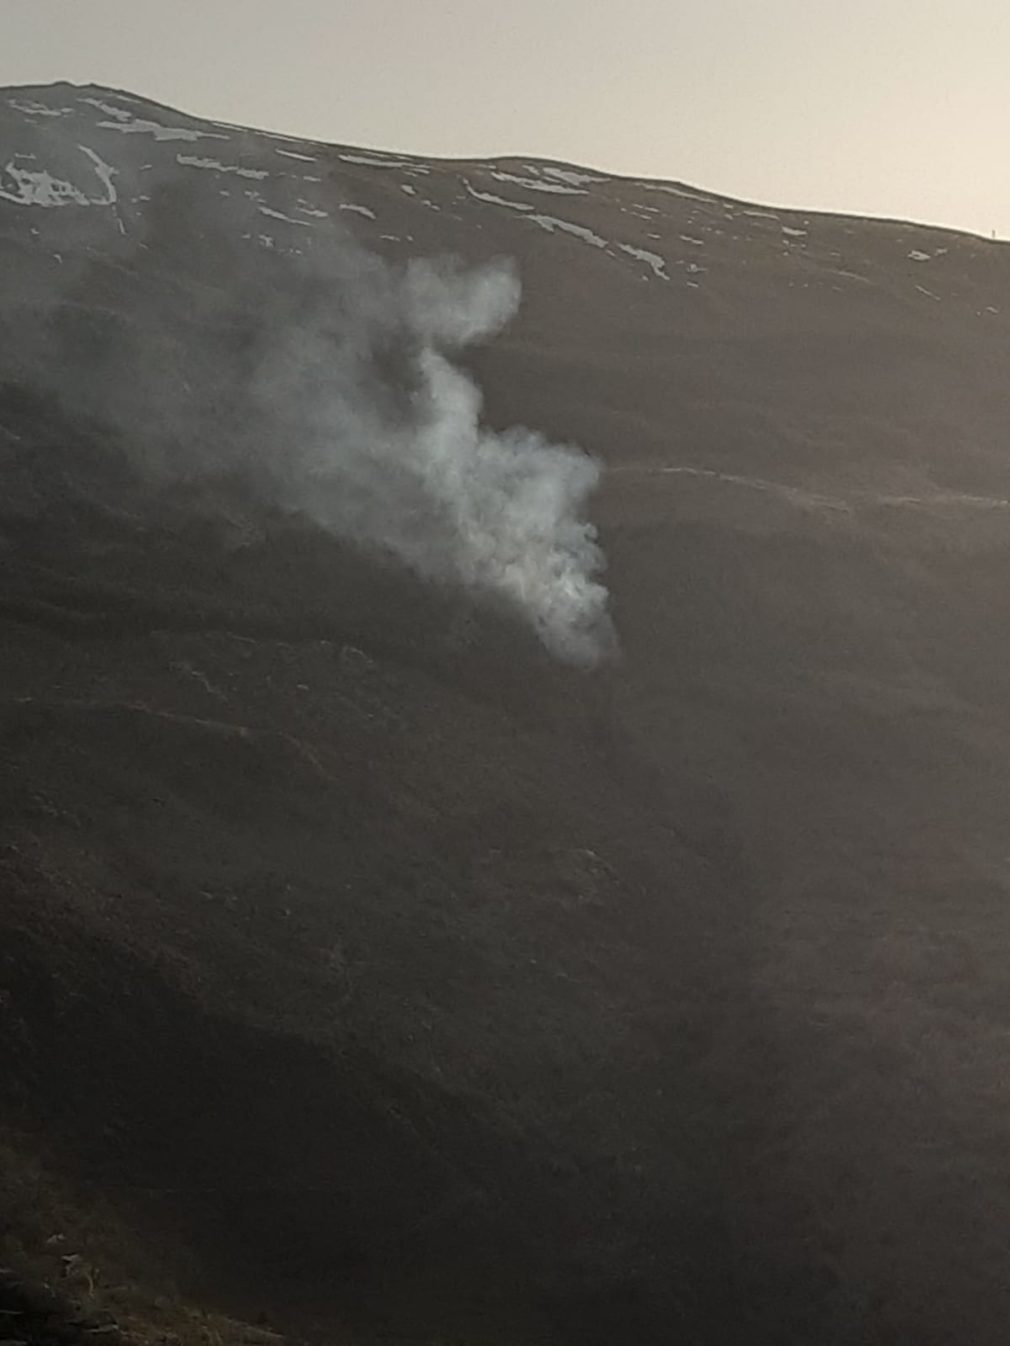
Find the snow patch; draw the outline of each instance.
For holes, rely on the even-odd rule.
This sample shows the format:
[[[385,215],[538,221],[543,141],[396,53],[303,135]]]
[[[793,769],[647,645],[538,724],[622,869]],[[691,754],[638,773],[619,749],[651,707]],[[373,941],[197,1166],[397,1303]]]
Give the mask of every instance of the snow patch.
[[[523,217],[533,222],[548,232],[553,233],[559,231],[567,233],[579,238],[597,248],[606,249],[608,245],[607,241],[589,229],[571,222],[540,214],[528,214]]]
[[[263,180],[269,176],[266,170],[257,170],[246,168],[236,165],[226,165],[215,159],[201,157],[193,155],[176,154],[176,159],[179,164],[185,166],[212,170],[221,173],[233,173],[241,177],[257,180]]]
[[[376,217],[374,212],[366,206],[355,204],[341,204],[338,208],[342,211],[348,211],[357,213],[367,218],[374,220]]]
[[[931,260],[930,254],[914,249],[908,253],[908,259],[918,262],[926,262]]]
[[[37,206],[43,208],[55,208],[71,205],[87,206],[93,203],[71,183],[53,177],[46,171],[34,172],[18,166],[11,160],[0,173],[0,195],[0,199],[22,206]],[[6,190],[7,183],[13,184],[13,190]]]
[[[80,102],[95,108],[115,120],[121,122],[127,122],[133,119],[133,114],[127,110],[95,98],[81,98]]]
[[[490,175],[498,181],[509,182],[531,190],[545,193],[582,196],[587,194],[586,190],[557,182],[546,182],[501,171],[494,171]]]
[[[572,186],[589,186],[608,181],[607,176],[602,174],[595,174],[547,165],[542,167],[541,172],[545,175],[561,181]]]
[[[511,209],[523,212],[532,211],[533,207],[527,203],[510,200],[491,193],[483,192],[473,187],[467,179],[463,179],[463,185],[468,194],[475,199],[486,203],[499,205]]]
[[[118,201],[118,195],[112,179],[117,174],[117,170],[105,162],[97,153],[86,146],[80,144],[78,147],[91,161],[95,169],[96,174],[106,191],[106,199],[102,201],[94,201],[93,204],[112,205]]]
[[[305,162],[318,162],[317,157],[307,155],[279,148],[275,148],[275,153],[284,157]]]
[[[304,144],[315,147],[316,143],[303,137],[298,137],[270,131],[260,128],[252,128],[238,124],[215,121],[208,123],[223,130],[236,131],[246,134],[253,133],[258,138],[265,138],[289,144],[295,143]],[[229,135],[224,137],[224,139],[232,139]],[[252,238],[251,234],[242,236]]]
[[[28,100],[20,100],[13,97],[7,100],[9,106],[25,115],[32,116],[60,117],[73,114],[73,108],[51,108],[43,104]]]
[[[715,198],[685,189],[666,184],[645,182],[639,182],[635,185],[651,191],[661,191],[682,198],[696,201],[711,205],[720,205],[719,201]]]
[[[532,169],[543,175],[554,179],[573,187],[581,187],[606,181],[606,177],[549,165],[542,165],[538,166],[527,165]]]
[[[306,221],[296,219],[265,205],[261,204],[256,207],[260,213],[266,216],[280,220],[290,224],[302,227],[313,227]]]
[[[409,170],[416,167],[409,161],[366,154],[342,154],[338,156],[345,163],[388,169]]]
[[[199,131],[187,128],[167,127],[149,120],[114,120],[98,122],[98,128],[112,130],[127,134],[151,134],[156,141],[183,141],[194,142],[204,139],[230,140],[230,137],[213,132]]]
[[[785,225],[781,225],[781,232],[785,235],[791,237],[806,237],[808,231],[804,229],[799,229]]]
[[[627,244],[621,243],[618,247],[626,253],[647,264],[658,278],[666,281],[670,280],[664,259],[656,253]]]

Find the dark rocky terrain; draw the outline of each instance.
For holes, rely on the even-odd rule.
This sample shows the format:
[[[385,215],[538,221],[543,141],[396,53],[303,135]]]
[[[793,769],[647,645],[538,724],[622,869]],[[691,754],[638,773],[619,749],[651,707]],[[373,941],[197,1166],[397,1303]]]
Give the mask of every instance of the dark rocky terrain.
[[[105,89],[7,90],[0,111],[0,745],[0,1339],[13,1342],[305,1340],[511,1346],[1003,1343],[1010,1309],[1010,983],[1010,642],[1004,626],[1010,589],[1010,255],[1001,244],[909,224],[766,210],[673,184],[622,179],[535,160],[453,163],[331,147],[217,126]],[[246,353],[268,346],[281,300],[292,322],[343,292],[323,277],[332,239],[394,278],[411,257],[516,258],[524,303],[510,326],[457,356],[482,386],[489,426],[528,425],[591,452],[604,468],[588,507],[600,533],[617,643],[594,668],[552,656],[517,606],[319,521],[312,499],[279,495],[270,459],[241,454],[278,407],[250,403]],[[411,362],[399,342],[367,352],[367,395],[387,400],[384,425],[412,424]]]

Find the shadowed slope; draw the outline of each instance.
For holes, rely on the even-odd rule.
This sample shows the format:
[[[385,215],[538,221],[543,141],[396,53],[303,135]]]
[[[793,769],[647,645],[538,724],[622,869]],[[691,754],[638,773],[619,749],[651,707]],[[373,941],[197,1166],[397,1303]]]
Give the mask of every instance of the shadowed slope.
[[[4,1116],[20,1156],[37,1155],[83,1206],[97,1189],[137,1240],[136,1281],[322,1339],[507,1342],[1001,1342],[1006,1321],[1004,1060],[1007,653],[1002,621],[1008,551],[1006,251],[977,239],[916,226],[784,212],[530,160],[451,165],[288,141],[214,126],[118,94],[67,87],[11,93],[4,116],[14,151],[1,186],[4,539],[2,721]],[[423,585],[380,550],[360,551],[264,498],[255,475],[182,476],[151,492],[135,406],[177,384],[214,392],[201,334],[251,271],[280,287],[336,220],[395,267],[412,255],[515,256],[526,296],[514,325],[468,357],[496,428],[525,423],[598,454],[606,470],[594,501],[621,655],[591,674],[552,663],[514,615],[451,586]],[[216,424],[242,424],[241,383],[228,383]],[[17,1217],[7,1234],[34,1257],[47,1235]],[[59,181],[90,202],[46,203]],[[124,1263],[126,1235],[91,1258]],[[115,200],[83,145],[112,169]]]

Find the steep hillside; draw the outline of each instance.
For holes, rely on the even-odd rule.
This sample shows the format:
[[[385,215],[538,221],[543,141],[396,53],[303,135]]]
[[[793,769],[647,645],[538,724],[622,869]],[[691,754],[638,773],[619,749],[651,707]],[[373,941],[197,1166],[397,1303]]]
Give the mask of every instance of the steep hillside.
[[[122,93],[67,85],[6,91],[0,104],[0,623],[0,1080],[0,1339],[273,1342],[272,1333],[323,1341],[530,1346],[1002,1342],[1009,1308],[1006,1086],[1010,661],[1002,621],[1010,584],[1010,255],[1000,244],[914,225],[788,212],[532,159],[450,163],[298,141],[201,121]]]

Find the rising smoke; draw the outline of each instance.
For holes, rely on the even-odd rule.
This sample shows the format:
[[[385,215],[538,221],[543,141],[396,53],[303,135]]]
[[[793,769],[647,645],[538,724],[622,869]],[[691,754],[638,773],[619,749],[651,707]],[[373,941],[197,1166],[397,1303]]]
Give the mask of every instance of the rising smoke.
[[[600,471],[581,450],[552,443],[522,427],[498,434],[481,425],[482,394],[472,378],[451,361],[452,354],[499,331],[519,306],[519,285],[513,267],[501,262],[467,272],[449,263],[413,262],[401,273],[359,257],[349,285],[341,285],[339,320],[316,299],[309,322],[304,308],[269,330],[251,383],[252,401],[269,421],[280,412],[285,438],[262,458],[286,500],[338,535],[389,549],[419,574],[502,598],[524,615],[553,653],[572,662],[593,663],[610,640],[606,591],[596,577],[604,564],[593,527],[581,514]]]
[[[507,605],[524,617],[552,653],[572,663],[593,664],[612,645],[601,549],[583,510],[600,474],[597,464],[577,448],[555,444],[524,427],[496,433],[481,423],[482,392],[453,357],[500,331],[518,310],[520,287],[514,266],[502,261],[468,269],[450,261],[418,261],[394,268],[339,231],[315,237],[299,256],[271,252],[241,238],[242,224],[223,202],[211,204],[182,179],[160,183],[146,212],[146,234],[133,240],[129,268],[144,281],[101,322],[110,277],[101,265],[60,267],[61,293],[51,296],[41,363],[58,368],[59,395],[115,429],[119,441],[147,481],[199,483],[231,477],[265,502],[302,513],[340,538],[392,553],[424,579],[456,585]]]

